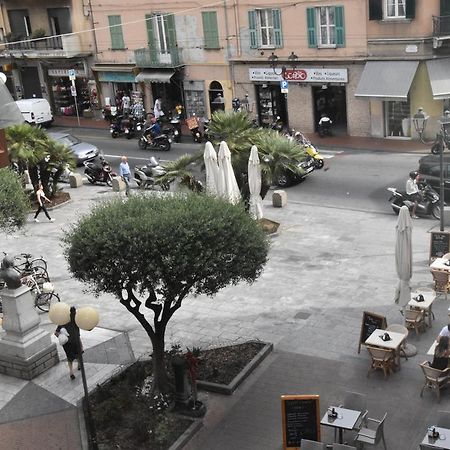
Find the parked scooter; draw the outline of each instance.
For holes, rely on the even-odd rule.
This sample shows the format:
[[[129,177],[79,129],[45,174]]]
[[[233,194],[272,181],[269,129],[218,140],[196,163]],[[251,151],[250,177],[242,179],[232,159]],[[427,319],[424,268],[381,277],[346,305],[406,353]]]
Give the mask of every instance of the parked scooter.
[[[121,127],[127,139],[131,139],[134,135],[135,130],[134,125],[134,121],[131,116],[125,115],[122,119]]]
[[[152,149],[160,150],[165,151],[169,151],[171,147],[171,142],[167,135],[163,134],[159,125],[154,118],[152,118],[150,124],[145,127],[142,135],[139,139],[138,144],[139,148],[146,150],[148,146]]]
[[[313,160],[315,168],[318,169],[322,169],[324,165],[324,159],[322,155],[318,152],[316,148],[303,133],[298,131],[294,133],[294,139],[300,143],[305,149],[310,158]]]
[[[116,138],[120,136],[120,135],[124,133],[124,128],[123,130],[122,123],[123,117],[122,115],[118,115],[118,116],[111,120],[110,129],[110,133],[112,138]]]
[[[152,156],[147,164],[143,166],[135,166],[134,171],[134,180],[141,189],[152,188],[156,185],[158,185],[157,180],[157,178],[166,174],[166,170],[161,166],[156,158]],[[161,189],[166,191],[169,190],[170,186],[167,182],[160,184]]]
[[[281,120],[280,116],[276,116],[275,118],[274,116],[274,120],[271,125],[270,128],[281,133],[283,130],[283,123]]]
[[[440,196],[430,185],[423,181],[419,186],[421,199],[418,203],[416,210],[416,214],[422,216],[432,215],[436,219],[440,220]],[[414,201],[409,200],[407,194],[392,187],[388,187],[387,190],[392,193],[389,201],[394,212],[398,214],[401,207],[405,204],[411,211],[414,205]]]
[[[106,161],[102,155],[99,155],[92,160],[84,162],[85,168],[84,172],[88,180],[92,185],[98,182],[105,183],[109,186],[112,186],[112,179],[118,175],[112,171],[110,164]]]
[[[326,136],[332,136],[332,130],[331,128],[332,124],[332,120],[324,113],[323,113],[319,121],[318,128],[318,133],[321,138],[325,137]]]

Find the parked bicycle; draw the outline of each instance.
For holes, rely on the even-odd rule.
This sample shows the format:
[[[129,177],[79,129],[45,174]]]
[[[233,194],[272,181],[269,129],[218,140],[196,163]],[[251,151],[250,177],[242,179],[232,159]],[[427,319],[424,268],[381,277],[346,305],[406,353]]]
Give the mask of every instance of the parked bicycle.
[[[31,254],[27,253],[22,253],[14,257],[14,261],[17,261],[13,267],[23,276],[30,274],[37,273],[41,270],[47,273],[47,263],[44,258],[40,257],[35,259]]]
[[[60,301],[59,295],[54,292],[54,286],[50,281],[48,277],[38,276],[34,274],[30,274],[22,278],[21,283],[26,285],[30,288],[35,300],[35,306],[39,309],[44,312],[48,312],[50,308],[51,304],[55,303]]]

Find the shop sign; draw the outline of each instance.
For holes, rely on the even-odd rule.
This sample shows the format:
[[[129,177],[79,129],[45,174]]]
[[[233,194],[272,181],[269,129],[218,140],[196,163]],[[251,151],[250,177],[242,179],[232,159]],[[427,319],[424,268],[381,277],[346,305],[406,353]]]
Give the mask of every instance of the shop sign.
[[[135,81],[135,76],[130,72],[98,72],[98,80],[101,82],[115,82],[130,83],[134,83]]]
[[[328,82],[343,83],[348,83],[348,69],[330,68],[299,68],[297,69],[287,69],[285,72],[285,80],[297,82],[330,83]],[[249,69],[249,77],[251,81],[279,81],[283,80],[282,75],[276,75],[272,68],[255,68],[253,69]]]
[[[74,76],[81,78],[87,78],[87,75],[84,70],[70,69],[65,68],[63,69],[49,69],[48,71],[48,75],[52,77],[65,77],[69,76],[68,73],[70,71],[74,72]]]

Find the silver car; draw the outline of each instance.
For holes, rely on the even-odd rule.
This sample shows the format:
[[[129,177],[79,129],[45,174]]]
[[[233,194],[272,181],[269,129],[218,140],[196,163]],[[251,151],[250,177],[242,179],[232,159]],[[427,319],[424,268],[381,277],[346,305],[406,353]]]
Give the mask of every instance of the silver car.
[[[72,151],[76,159],[77,166],[81,166],[86,161],[92,160],[94,158],[99,154],[99,149],[94,145],[81,141],[76,137],[70,134],[61,132],[48,132],[49,136],[60,143],[67,145]]]

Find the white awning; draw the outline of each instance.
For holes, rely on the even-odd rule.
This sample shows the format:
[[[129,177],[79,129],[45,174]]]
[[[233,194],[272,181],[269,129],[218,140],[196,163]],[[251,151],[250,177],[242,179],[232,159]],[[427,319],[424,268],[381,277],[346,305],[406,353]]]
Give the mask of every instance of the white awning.
[[[132,70],[135,66],[133,65],[124,65],[119,64],[115,65],[103,65],[105,66],[99,65],[95,65],[91,67],[91,71],[92,70],[96,72],[131,72]]]
[[[406,101],[408,96],[409,91],[419,63],[418,61],[368,61],[365,66],[355,93],[355,97],[372,98],[381,100],[392,101],[397,100]]]
[[[137,75],[135,79],[136,82],[162,83],[169,83],[171,78],[175,73],[172,71],[159,71],[155,70],[155,71],[144,70]]]
[[[434,100],[440,100],[450,98],[450,58],[446,58],[440,59],[426,61],[433,97]]]

